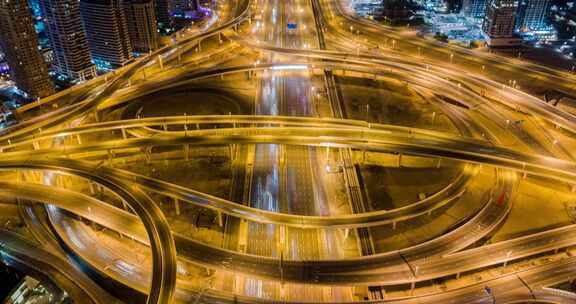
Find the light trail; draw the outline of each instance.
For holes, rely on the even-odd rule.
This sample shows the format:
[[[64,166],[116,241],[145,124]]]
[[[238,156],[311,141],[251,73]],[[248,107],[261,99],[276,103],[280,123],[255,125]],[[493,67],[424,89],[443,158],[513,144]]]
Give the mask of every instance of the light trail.
[[[391,52],[375,55],[360,51],[357,46],[381,45],[380,32],[403,43],[407,34],[347,15],[336,0],[318,0],[311,5],[325,14],[315,13],[296,0],[294,8],[283,5],[272,6],[266,1],[240,1],[240,13],[225,20],[213,19],[197,34],[179,36],[176,42],[115,73],[111,79],[100,79],[75,90],[85,99],[3,131],[0,137],[1,169],[19,174],[32,170],[44,170],[55,177],[64,173],[83,177],[105,186],[135,209],[140,217],[118,210],[93,197],[65,189],[50,190],[47,186],[1,182],[0,194],[56,205],[151,246],[154,260],[152,271],[120,260],[106,266],[116,271],[116,280],[143,292],[146,286],[130,279],[130,273],[140,279],[149,277],[152,284],[148,301],[154,304],[189,300],[200,292],[193,288],[176,289],[176,249],[181,260],[228,273],[237,271],[247,278],[271,280],[271,286],[281,286],[283,303],[299,302],[285,298],[284,281],[330,286],[398,286],[442,278],[463,272],[473,271],[575,245],[573,225],[476,248],[464,249],[495,232],[513,206],[519,176],[532,175],[572,185],[576,184],[576,163],[558,158],[557,153],[564,151],[563,158],[570,159],[569,148],[549,149],[562,143],[549,135],[543,141],[533,140],[533,131],[509,129],[510,118],[520,114],[505,114],[501,107],[517,108],[571,133],[576,133],[576,118],[519,90],[505,86],[485,75],[480,75],[427,58],[400,53],[393,46]],[[482,210],[452,231],[426,242],[400,250],[351,259],[301,261],[251,255],[206,245],[171,232],[163,213],[146,192],[150,192],[250,221],[266,225],[323,230],[394,225],[399,221],[410,221],[462,199],[474,178],[463,173],[438,193],[405,208],[348,215],[296,215],[279,212],[278,198],[282,193],[267,186],[256,199],[264,210],[239,204],[158,179],[108,167],[110,154],[122,151],[120,158],[146,152],[151,147],[198,147],[261,144],[266,147],[296,146],[342,148],[450,159],[468,163],[466,171],[489,167],[496,168],[495,185]],[[439,94],[458,103],[462,109],[450,114],[454,117],[462,113],[460,125],[470,129],[466,136],[436,131],[341,119],[249,115],[165,117],[75,124],[85,118],[100,115],[131,101],[134,97],[192,82],[245,73],[268,72],[269,94],[289,82],[288,88],[307,89],[309,78],[325,75],[327,70],[341,77],[378,80],[391,76],[414,87],[422,96]],[[570,297],[541,287],[574,277],[574,258],[569,258],[484,281],[506,301],[520,301],[535,297],[542,300],[563,301]],[[123,91],[140,69],[153,69],[159,59],[167,63],[181,60],[182,53],[204,44],[208,55],[221,46],[210,45],[210,40],[223,37],[271,59],[262,63],[199,69],[191,65],[171,64],[160,72],[152,86],[147,80]],[[457,290],[395,299],[386,302],[399,303],[487,301],[481,287],[473,284]],[[57,271],[38,263],[39,257],[53,258],[24,244],[11,234],[0,232],[0,244],[13,258],[30,259],[24,262],[44,268],[57,275]],[[278,300],[263,293],[266,288],[255,287],[257,298],[210,288],[199,293],[208,301],[230,303],[266,303]],[[526,70],[535,79],[542,76],[560,81],[571,76],[536,65],[514,66],[515,61],[505,60],[501,70],[513,73]],[[415,38],[412,44],[442,53],[453,51],[476,63],[502,63],[502,57],[486,54],[477,59],[475,53],[443,47]],[[279,90],[279,94],[268,98],[266,114],[279,115],[283,96],[301,96]],[[335,18],[343,18],[368,34],[364,43],[345,29],[339,29]],[[74,238],[75,229],[68,228],[67,234],[80,260],[88,249],[83,238]],[[314,49],[316,43],[307,32],[319,25],[323,50]],[[513,138],[525,145],[520,148],[506,148],[501,139]],[[284,25],[295,20],[299,27],[297,34],[287,33]],[[77,284],[87,293],[97,288],[80,279]],[[475,120],[479,115],[495,123],[489,128]],[[301,234],[283,235],[278,240],[299,239]],[[99,143],[86,140],[93,135],[103,135]],[[61,213],[54,206],[45,209],[53,216]],[[293,248],[293,257],[298,257],[304,248]],[[259,11],[268,18],[253,22]],[[67,268],[62,271],[72,276],[79,275]],[[28,106],[23,114],[43,105]],[[282,154],[280,150],[269,150],[271,156]],[[250,37],[251,30],[259,35],[256,41]],[[78,159],[99,159],[91,164]],[[184,131],[167,131],[169,125]],[[94,302],[108,301],[93,295]],[[271,183],[280,188],[280,178]],[[78,144],[66,144],[75,137]],[[200,129],[215,124],[216,128]],[[330,49],[335,46],[346,51]]]

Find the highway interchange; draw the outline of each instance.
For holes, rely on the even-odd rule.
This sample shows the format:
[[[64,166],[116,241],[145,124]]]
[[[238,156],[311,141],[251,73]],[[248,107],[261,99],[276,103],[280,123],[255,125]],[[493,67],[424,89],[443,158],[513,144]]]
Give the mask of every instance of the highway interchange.
[[[535,97],[545,88],[572,93],[575,75],[492,54],[469,51],[420,38],[408,29],[387,27],[353,16],[346,0],[218,0],[213,18],[175,34],[172,43],[117,71],[18,110],[19,124],[0,132],[0,194],[3,206],[16,205],[26,233],[6,227],[0,230],[0,257],[7,263],[51,280],[78,302],[105,303],[372,303],[575,303],[576,295],[550,287],[576,278],[576,258],[571,256],[576,242],[576,225],[569,223],[487,244],[522,203],[518,197],[527,180],[551,184],[573,199],[576,186],[575,144],[576,116]],[[425,163],[428,171],[454,166],[459,171],[433,193],[396,209],[372,209],[357,166],[369,155],[391,158],[386,166],[409,167],[411,163]],[[445,117],[447,127],[430,125],[353,120],[343,79],[374,87],[376,82],[395,81],[430,104]],[[249,113],[209,115],[189,113],[144,117],[129,109],[135,102],[188,87],[215,91],[218,86],[251,92],[254,101]],[[158,172],[129,170],[127,164],[135,162],[144,169],[160,164],[192,162],[199,151],[222,151],[230,161],[233,189],[226,198],[158,176]],[[417,225],[434,225],[445,212],[456,219],[441,232],[405,246],[383,251],[378,237]],[[205,214],[213,221],[207,235],[222,234],[222,245],[203,240],[174,224],[174,216],[189,210]],[[542,196],[542,207],[562,203]]]

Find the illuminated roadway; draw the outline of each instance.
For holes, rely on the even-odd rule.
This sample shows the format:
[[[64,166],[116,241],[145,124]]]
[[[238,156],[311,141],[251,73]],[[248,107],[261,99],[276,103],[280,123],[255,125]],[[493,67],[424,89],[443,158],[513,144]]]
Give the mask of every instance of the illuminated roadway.
[[[439,92],[473,110],[475,115],[491,118],[502,130],[510,120],[492,103],[516,108],[574,134],[576,130],[576,118],[532,96],[481,75],[438,64],[435,59],[414,60],[395,51],[403,42],[404,33],[347,15],[337,0],[315,0],[286,3],[279,1],[240,1],[227,20],[211,23],[198,34],[182,32],[173,45],[167,46],[106,77],[79,89],[82,101],[72,104],[65,102],[62,107],[4,130],[0,138],[0,170],[18,175],[36,171],[76,176],[99,184],[116,195],[136,213],[126,212],[87,194],[26,181],[14,182],[0,181],[0,195],[43,203],[58,207],[150,246],[152,250],[152,269],[141,270],[142,277],[149,278],[150,286],[125,274],[106,272],[114,279],[143,292],[149,287],[148,303],[168,303],[188,300],[183,294],[192,293],[208,303],[271,303],[275,300],[209,289],[199,292],[180,279],[177,289],[177,257],[182,261],[253,278],[262,278],[283,286],[284,281],[329,286],[387,286],[412,284],[486,268],[576,245],[576,226],[571,225],[475,248],[468,247],[496,231],[510,212],[518,178],[523,175],[542,177],[573,186],[576,182],[576,165],[566,148],[561,145],[539,142],[521,130],[506,130],[524,144],[520,149],[501,146],[502,132],[479,125],[470,115],[463,115],[462,125],[469,129],[462,135],[430,130],[323,117],[312,108],[309,93],[313,79],[324,76],[324,70],[360,73],[356,77],[392,76],[413,86],[423,94]],[[285,198],[282,191],[301,192],[301,184],[254,184],[253,204],[244,205],[171,183],[105,165],[113,153],[119,158],[132,154],[151,153],[151,147],[169,147],[177,151],[189,147],[255,145],[255,178],[262,180],[283,180],[292,173],[304,179],[304,184],[318,183],[306,169],[307,162],[317,166],[317,152],[329,148],[423,156],[464,162],[462,172],[439,192],[405,208],[343,215],[289,214],[286,209],[302,209],[306,190],[302,190],[301,198]],[[493,170],[495,184],[478,212],[452,231],[415,246],[361,257],[334,259],[315,257],[314,261],[300,257],[302,250],[287,260],[263,247],[252,254],[223,249],[171,232],[169,223],[149,193],[171,198],[249,222],[249,232],[275,242],[276,232],[265,231],[265,225],[332,231],[386,225],[412,220],[449,204],[457,204],[466,198],[467,188],[479,170]],[[158,90],[197,80],[246,73],[259,73],[260,106],[254,115],[162,117],[82,124],[81,118],[101,116],[108,109]],[[391,303],[484,303],[494,300],[483,291],[489,284],[499,303],[539,299],[556,303],[571,303],[571,296],[542,288],[575,277],[576,260],[569,258],[450,291],[386,300]],[[29,266],[42,269],[48,277],[63,273],[69,278],[58,283],[82,289],[94,303],[112,303],[108,297],[74,268],[54,268],[67,260],[34,247],[11,232],[1,231],[0,248],[6,248],[7,255]],[[224,37],[246,48],[260,52],[265,60],[255,64],[210,68],[178,67],[182,54],[215,37]],[[491,55],[482,56],[411,37],[405,40],[431,52],[455,53],[467,60],[502,64],[507,72],[531,71],[523,77],[556,77],[563,80],[574,76],[529,64],[518,67],[512,61]],[[372,54],[353,47],[360,41],[379,44],[377,33],[383,33],[399,42],[391,51]],[[147,79],[135,86],[129,82],[141,69],[160,67],[152,87],[146,87]],[[316,34],[323,34],[329,45],[338,45],[337,50],[318,49]],[[337,20],[347,20],[363,31],[367,38],[350,32]],[[299,22],[299,34],[286,34],[286,23]],[[105,139],[94,143],[81,139],[99,133]],[[70,248],[81,259],[89,254],[78,247]],[[277,161],[289,152],[287,169]],[[57,208],[45,208],[53,217],[61,216]],[[168,126],[179,127],[187,131],[166,131]],[[253,27],[260,32],[256,35],[246,34]],[[318,33],[315,22],[327,27]],[[312,6],[325,14],[312,13]],[[63,242],[71,235],[61,234]]]

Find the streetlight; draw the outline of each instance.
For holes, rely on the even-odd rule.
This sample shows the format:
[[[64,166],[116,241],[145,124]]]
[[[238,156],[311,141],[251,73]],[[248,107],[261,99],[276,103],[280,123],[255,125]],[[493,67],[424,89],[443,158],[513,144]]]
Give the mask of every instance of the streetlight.
[[[506,255],[506,259],[505,259],[503,267],[504,267],[504,271],[505,270],[509,259],[512,253],[512,252],[513,251],[509,250]]]

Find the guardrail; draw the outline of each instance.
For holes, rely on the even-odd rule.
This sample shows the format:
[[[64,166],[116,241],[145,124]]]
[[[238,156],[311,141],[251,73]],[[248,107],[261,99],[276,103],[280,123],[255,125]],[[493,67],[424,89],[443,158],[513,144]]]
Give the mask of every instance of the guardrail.
[[[563,290],[549,287],[543,287],[542,290],[549,293],[568,299],[572,299],[576,301],[576,293]]]

